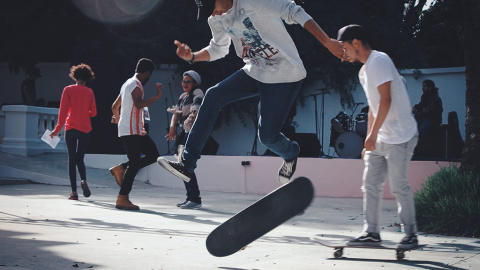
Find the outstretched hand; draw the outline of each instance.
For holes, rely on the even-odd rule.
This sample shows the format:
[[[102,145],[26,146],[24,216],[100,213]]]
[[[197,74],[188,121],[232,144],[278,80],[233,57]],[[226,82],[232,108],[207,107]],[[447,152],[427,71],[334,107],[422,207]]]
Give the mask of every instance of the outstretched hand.
[[[330,39],[330,42],[328,46],[326,46],[329,51],[335,56],[343,61],[348,61],[348,59],[346,57],[344,47],[342,42],[335,39]]]
[[[179,57],[186,61],[188,61],[192,59],[192,52],[191,48],[187,45],[175,39],[174,44],[177,46],[176,53]]]

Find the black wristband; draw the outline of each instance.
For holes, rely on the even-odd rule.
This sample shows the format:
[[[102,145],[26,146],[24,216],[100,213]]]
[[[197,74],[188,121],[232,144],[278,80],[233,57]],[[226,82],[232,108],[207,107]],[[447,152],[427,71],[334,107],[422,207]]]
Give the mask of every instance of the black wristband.
[[[187,61],[189,64],[193,64],[195,59],[195,55],[192,51],[192,59]]]

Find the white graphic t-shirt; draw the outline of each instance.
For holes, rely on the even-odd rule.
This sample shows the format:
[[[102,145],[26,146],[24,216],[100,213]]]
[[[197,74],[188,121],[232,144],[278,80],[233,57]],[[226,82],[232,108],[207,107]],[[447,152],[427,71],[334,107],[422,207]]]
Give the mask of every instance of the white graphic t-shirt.
[[[229,53],[230,44],[233,43],[236,53],[245,63],[243,70],[251,77],[263,83],[286,83],[300,81],[306,77],[306,71],[301,60],[294,42],[284,26],[284,22],[288,24],[298,24],[302,26],[313,18],[292,0],[243,0],[241,1],[233,1],[233,7],[222,15],[210,16],[208,20],[212,33],[212,38],[209,45],[204,49],[208,51],[211,61],[222,58]]]

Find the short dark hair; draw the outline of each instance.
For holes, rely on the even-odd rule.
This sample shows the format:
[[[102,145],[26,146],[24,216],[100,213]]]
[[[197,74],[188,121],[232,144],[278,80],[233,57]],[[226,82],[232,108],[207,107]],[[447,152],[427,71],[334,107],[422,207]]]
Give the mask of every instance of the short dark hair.
[[[432,90],[433,92],[438,94],[438,92],[439,88],[435,86],[435,85],[434,81],[430,80],[431,79],[427,79],[422,82],[422,83],[426,85],[431,88],[432,88]]]
[[[338,33],[337,40],[350,42],[354,39],[356,39],[362,41],[364,45],[370,46],[372,37],[371,36],[370,32],[364,27],[356,24],[352,24],[344,27],[339,30]]]
[[[74,66],[71,67],[69,76],[74,80],[78,81],[79,80],[86,82],[88,82],[92,81],[95,77],[95,75],[90,66],[86,64],[82,63],[80,65]]]
[[[151,59],[145,58],[141,58],[138,62],[136,68],[136,73],[141,73],[150,72],[154,70],[155,69],[155,65],[153,61]]]

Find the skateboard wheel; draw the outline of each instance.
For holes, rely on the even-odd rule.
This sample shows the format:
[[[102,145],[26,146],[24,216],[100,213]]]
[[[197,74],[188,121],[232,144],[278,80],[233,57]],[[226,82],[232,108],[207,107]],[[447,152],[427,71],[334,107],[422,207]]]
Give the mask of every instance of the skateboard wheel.
[[[397,251],[397,255],[396,256],[397,260],[402,260],[406,257],[405,256],[404,252],[400,251]]]
[[[341,258],[343,254],[343,251],[341,250],[336,250],[334,253],[334,257],[337,258]]]

